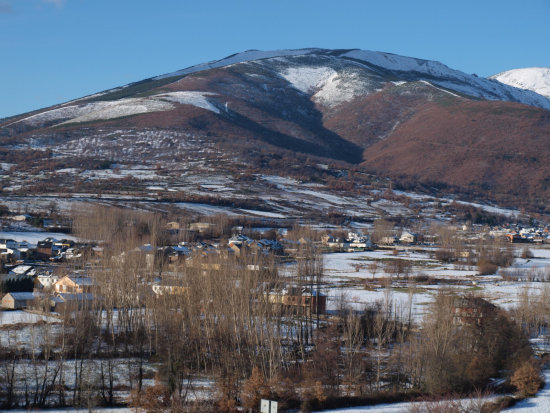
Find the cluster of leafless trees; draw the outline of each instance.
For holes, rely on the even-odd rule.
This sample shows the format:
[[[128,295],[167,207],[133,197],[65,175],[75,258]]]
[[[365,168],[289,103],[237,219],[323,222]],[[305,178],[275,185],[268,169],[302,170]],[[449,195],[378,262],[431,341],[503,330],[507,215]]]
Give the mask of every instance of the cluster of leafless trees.
[[[240,405],[257,410],[259,398],[278,399],[281,408],[300,407],[304,410],[327,405],[343,397],[366,398],[384,394],[465,392],[487,385],[490,378],[512,372],[530,358],[531,351],[520,325],[537,326],[544,322],[527,313],[531,297],[527,297],[514,318],[497,310],[489,312],[482,321],[465,324],[457,323],[453,294],[440,294],[421,326],[415,326],[411,319],[412,289],[408,306],[394,304],[390,287],[382,300],[361,311],[351,309],[343,302],[337,315],[329,317],[304,309],[286,308],[270,294],[288,286],[315,291],[322,285],[323,261],[313,243],[302,242],[296,251],[293,270],[280,271],[281,267],[273,257],[260,254],[236,256],[204,252],[170,268],[162,268],[136,247],[148,243],[153,251],[163,244],[163,223],[159,216],[113,209],[97,208],[74,220],[77,233],[84,239],[104,240],[103,257],[85,258],[81,265],[95,281],[94,299],[78,301],[66,308],[57,324],[40,323],[30,329],[30,347],[4,346],[0,351],[0,372],[6,379],[0,383],[0,396],[4,408],[23,407],[114,405],[123,401],[148,411],[164,408],[174,411],[233,411]],[[199,376],[211,378],[215,392],[205,402],[192,394],[193,384]],[[152,293],[152,285],[160,285],[159,293]]]

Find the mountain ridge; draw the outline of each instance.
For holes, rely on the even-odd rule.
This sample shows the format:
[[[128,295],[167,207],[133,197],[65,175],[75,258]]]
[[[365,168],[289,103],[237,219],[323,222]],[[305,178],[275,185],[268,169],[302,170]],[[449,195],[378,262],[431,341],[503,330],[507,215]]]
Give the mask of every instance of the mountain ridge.
[[[147,79],[16,117],[0,123],[0,149],[5,151],[3,162],[9,162],[26,150],[47,150],[51,159],[109,159],[119,162],[154,162],[161,166],[186,168],[204,161],[206,155],[226,162],[208,164],[210,168],[243,168],[252,172],[275,168],[283,175],[289,166],[305,163],[345,162],[351,167],[393,178],[410,186],[412,182],[444,190],[451,188],[508,205],[536,204],[537,209],[546,209],[539,200],[525,197],[550,195],[550,148],[546,143],[550,134],[550,100],[534,92],[517,89],[494,80],[479,78],[450,68],[439,62],[355,49],[302,49],[265,52],[251,51],[233,54],[225,58]],[[516,171],[525,181],[518,181],[508,171]]]

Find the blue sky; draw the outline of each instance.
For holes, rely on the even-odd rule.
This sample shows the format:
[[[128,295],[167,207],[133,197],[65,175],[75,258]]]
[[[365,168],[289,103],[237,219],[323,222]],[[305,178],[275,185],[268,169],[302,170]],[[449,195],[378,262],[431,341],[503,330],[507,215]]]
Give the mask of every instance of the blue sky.
[[[539,66],[550,67],[550,0],[498,1],[488,0],[436,1],[306,0],[161,0],[151,1],[131,0],[0,0],[0,118],[40,108],[110,88],[250,49],[270,50],[274,49],[312,47],[335,48],[357,48],[382,51],[440,61],[455,69],[484,76],[519,67]]]

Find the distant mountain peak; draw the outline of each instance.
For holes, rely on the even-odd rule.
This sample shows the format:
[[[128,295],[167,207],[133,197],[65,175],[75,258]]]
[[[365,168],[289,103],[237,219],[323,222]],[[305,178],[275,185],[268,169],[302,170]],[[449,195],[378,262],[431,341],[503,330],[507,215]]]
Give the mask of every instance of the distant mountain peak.
[[[490,77],[491,79],[495,79],[502,83],[518,88],[532,91],[548,98],[550,98],[550,68],[544,67],[529,67],[525,68],[515,69],[503,72]]]

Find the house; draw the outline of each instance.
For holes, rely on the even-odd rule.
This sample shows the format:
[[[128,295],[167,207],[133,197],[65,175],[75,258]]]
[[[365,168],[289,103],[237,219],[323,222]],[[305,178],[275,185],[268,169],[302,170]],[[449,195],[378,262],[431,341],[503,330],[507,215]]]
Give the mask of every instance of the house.
[[[397,237],[393,236],[385,236],[380,239],[379,243],[383,245],[394,245],[397,241],[398,240]]]
[[[253,241],[248,244],[251,250],[256,253],[273,254],[278,255],[282,255],[284,251],[283,247],[278,241],[266,239],[262,239],[258,241]]]
[[[236,245],[243,244],[249,245],[254,242],[254,240],[242,234],[232,236],[228,241],[228,244],[232,243]]]
[[[167,260],[169,264],[175,264],[182,263],[191,255],[191,250],[184,245],[180,244],[175,246],[171,246],[165,249],[164,253]]]
[[[468,296],[462,296],[453,298],[452,316],[453,314],[453,324],[458,325],[481,325],[489,316],[497,311],[497,307],[491,303],[479,297]]]
[[[73,293],[77,294],[84,293],[91,293],[95,286],[94,282],[90,277],[74,276],[68,275],[61,278],[56,282],[54,283],[53,288],[56,293]]]
[[[58,241],[57,240],[53,238],[49,237],[37,243],[36,252],[39,257],[48,259],[53,255],[52,250],[54,243]]]
[[[522,237],[520,234],[516,233],[510,233],[505,235],[508,242],[513,243],[527,243],[531,241],[527,238]]]
[[[212,224],[211,224],[207,222],[197,222],[189,224],[189,229],[193,231],[196,231],[200,233],[207,232],[205,231],[209,230]]]
[[[1,301],[1,307],[7,309],[23,309],[32,307],[35,300],[41,297],[41,294],[32,292],[11,292],[4,295]]]
[[[176,232],[180,229],[180,225],[178,222],[174,221],[166,223],[165,228],[166,230],[171,231],[176,231]]]
[[[39,291],[42,290],[52,290],[54,289],[54,285],[59,279],[60,278],[51,274],[40,274],[35,278],[34,283],[34,289]]]
[[[176,235],[180,233],[181,227],[180,223],[175,221],[171,221],[166,224],[165,227],[166,232],[171,235]]]
[[[19,243],[12,239],[0,239],[0,249],[14,249],[19,248]]]
[[[152,286],[152,289],[156,296],[170,295],[174,296],[176,295],[181,296],[187,294],[187,290],[186,288],[182,286],[170,285],[161,285],[157,284]]]
[[[61,240],[55,241],[52,244],[52,255],[58,255],[63,252],[64,252],[68,249],[73,247],[75,245],[74,241],[65,239]]]
[[[409,244],[416,243],[418,240],[418,235],[415,233],[411,232],[404,230],[406,231],[403,231],[399,239],[400,242]]]
[[[348,251],[364,251],[373,247],[373,245],[369,237],[364,235],[353,232],[349,232],[347,240],[349,243]]]
[[[76,310],[80,310],[84,308],[89,308],[93,302],[97,298],[91,293],[59,293],[50,299],[50,303],[53,311],[58,313],[62,313],[67,311]]]
[[[7,248],[0,248],[0,262],[11,262],[9,261],[17,260],[18,258],[15,254],[15,250]]]
[[[24,214],[20,215],[12,216],[11,219],[18,222],[23,222],[27,220],[32,218],[32,216],[27,214]]]
[[[326,311],[326,296],[317,290],[313,290],[303,287],[291,287],[276,291],[269,292],[268,297],[269,302],[280,305],[282,311],[287,310],[292,312],[296,312],[308,314],[324,314]]]
[[[251,250],[250,249],[248,245],[244,243],[240,243],[229,242],[228,247],[234,254],[234,255],[238,257],[247,252]]]
[[[350,248],[350,244],[348,240],[338,237],[332,236],[334,235],[328,234],[330,235],[324,235],[321,240],[322,242],[327,248],[335,250],[347,250]]]
[[[104,248],[99,246],[95,246],[91,248],[91,252],[93,257],[98,257],[98,258],[102,257],[104,252]]]

